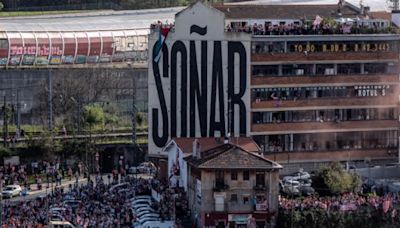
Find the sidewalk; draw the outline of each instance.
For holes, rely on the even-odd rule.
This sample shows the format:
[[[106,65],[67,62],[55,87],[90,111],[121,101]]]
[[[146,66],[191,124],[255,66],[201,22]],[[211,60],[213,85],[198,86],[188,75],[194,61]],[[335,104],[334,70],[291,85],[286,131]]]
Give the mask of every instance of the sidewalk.
[[[42,185],[42,189],[40,190],[38,189],[37,184],[30,184],[30,189],[29,193],[33,193],[44,191],[46,190],[46,188],[51,190],[51,187],[55,188],[56,187],[68,187],[71,183],[73,186],[76,182],[75,176],[74,178],[70,178],[72,179],[66,178],[61,181],[61,185],[56,185],[56,182],[51,183],[51,181],[48,186],[47,182],[43,182]],[[78,183],[80,183],[88,180],[86,179],[88,178],[84,178],[82,175],[80,178],[79,176]],[[93,178],[92,175],[91,178]]]

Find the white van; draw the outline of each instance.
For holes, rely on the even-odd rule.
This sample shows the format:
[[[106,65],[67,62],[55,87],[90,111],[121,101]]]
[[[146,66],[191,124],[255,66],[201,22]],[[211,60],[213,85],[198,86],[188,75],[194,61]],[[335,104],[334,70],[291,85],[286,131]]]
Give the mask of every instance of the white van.
[[[164,222],[158,221],[150,221],[143,223],[142,228],[173,228],[174,226],[174,222],[172,221],[162,221]]]

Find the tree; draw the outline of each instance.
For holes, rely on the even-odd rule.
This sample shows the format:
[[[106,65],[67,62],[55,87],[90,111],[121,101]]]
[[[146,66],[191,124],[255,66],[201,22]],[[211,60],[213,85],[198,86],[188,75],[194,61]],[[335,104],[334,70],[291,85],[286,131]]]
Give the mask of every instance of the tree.
[[[88,105],[84,107],[84,114],[85,122],[88,126],[89,124],[89,133],[91,133],[92,127],[98,125],[100,125],[102,129],[104,127],[105,119],[105,115],[103,109],[98,105]]]
[[[89,167],[93,167],[94,166],[89,166],[89,157],[87,157],[92,155],[92,146],[93,148],[92,141],[92,130],[93,126],[100,125],[101,125],[101,129],[103,129],[105,120],[105,117],[104,112],[102,107],[98,105],[89,105],[84,107],[84,116],[85,122],[89,127],[89,136],[90,134],[89,141],[89,147],[86,151],[86,165],[88,169],[88,173],[89,171]]]
[[[318,190],[322,190],[323,193],[325,193],[324,190],[328,190],[332,194],[338,194],[348,192],[357,192],[360,188],[362,184],[362,181],[359,175],[355,173],[351,173],[344,170],[339,163],[335,162],[337,163],[333,163],[328,167],[321,169],[315,178],[314,177],[313,183],[314,187]]]
[[[66,126],[71,130],[73,126],[80,130],[80,123],[84,123],[83,112],[83,107],[88,104],[113,101],[127,99],[131,98],[133,85],[132,76],[137,71],[128,71],[124,69],[114,69],[95,68],[91,69],[70,69],[67,71],[59,69],[52,71],[52,104],[53,118],[59,123]],[[43,124],[47,125],[48,121],[49,107],[49,91],[47,78],[42,78],[41,84],[43,89],[38,91],[34,98],[38,101],[32,111]],[[120,112],[120,107],[116,106],[117,111],[116,114]]]

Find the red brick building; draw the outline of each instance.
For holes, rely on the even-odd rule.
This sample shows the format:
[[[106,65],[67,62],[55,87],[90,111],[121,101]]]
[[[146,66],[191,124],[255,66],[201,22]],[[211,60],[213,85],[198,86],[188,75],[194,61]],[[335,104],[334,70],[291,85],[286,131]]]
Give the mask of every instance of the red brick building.
[[[308,169],[315,169],[327,162],[336,161],[358,163],[381,163],[396,159],[398,144],[398,123],[399,45],[399,35],[394,33],[387,14],[377,13],[370,13],[368,7],[357,7],[344,1],[344,5],[224,5],[215,7],[225,13],[227,29],[233,32],[245,31],[252,33],[251,74],[251,135],[261,148],[267,158],[278,162],[284,166],[283,173],[294,171],[301,167]]]

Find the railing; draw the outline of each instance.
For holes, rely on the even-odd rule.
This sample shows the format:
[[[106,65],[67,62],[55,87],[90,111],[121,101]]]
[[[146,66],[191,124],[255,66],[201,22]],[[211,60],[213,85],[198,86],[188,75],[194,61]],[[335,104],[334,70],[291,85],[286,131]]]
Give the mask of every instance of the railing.
[[[266,191],[267,189],[268,188],[264,185],[255,185],[254,187],[253,185],[253,190],[258,191]]]
[[[266,203],[257,203],[256,206],[256,211],[267,211],[268,209],[268,203],[264,202]]]
[[[218,182],[215,184],[215,188],[214,186],[213,191],[218,192],[223,192],[229,189],[229,185],[228,185],[224,183]]]

